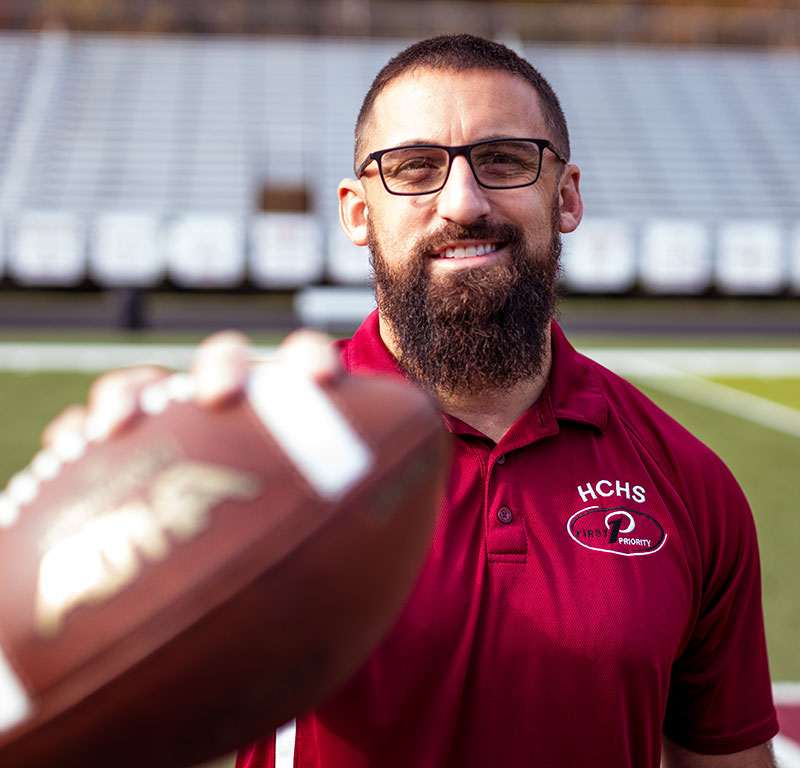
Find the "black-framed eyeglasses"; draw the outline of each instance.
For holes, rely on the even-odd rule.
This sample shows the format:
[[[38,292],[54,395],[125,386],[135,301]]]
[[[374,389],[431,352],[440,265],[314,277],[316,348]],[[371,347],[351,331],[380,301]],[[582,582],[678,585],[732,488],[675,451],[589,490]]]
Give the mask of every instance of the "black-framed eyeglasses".
[[[534,185],[538,179],[541,171],[544,150],[549,149],[561,162],[566,163],[566,159],[547,139],[527,138],[503,138],[484,140],[469,144],[451,147],[427,144],[413,144],[380,150],[369,154],[357,170],[359,180],[372,160],[377,162],[381,178],[387,191],[395,195],[422,195],[437,192],[445,186],[455,156],[465,156],[478,184],[487,189],[510,189]]]

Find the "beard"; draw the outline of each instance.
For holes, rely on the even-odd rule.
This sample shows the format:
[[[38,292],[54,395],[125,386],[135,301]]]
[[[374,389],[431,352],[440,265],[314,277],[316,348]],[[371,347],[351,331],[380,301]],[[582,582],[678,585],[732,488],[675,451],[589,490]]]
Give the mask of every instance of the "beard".
[[[399,365],[408,378],[435,395],[474,394],[482,391],[504,389],[541,373],[548,356],[548,329],[558,301],[561,244],[557,208],[554,204],[549,239],[540,245],[528,242],[520,230],[512,224],[481,222],[468,226],[448,224],[435,234],[417,241],[407,262],[401,268],[389,266],[372,227],[367,232],[379,311],[393,333]],[[508,256],[492,264],[430,275],[431,253],[444,244],[459,240],[489,241],[508,246]]]

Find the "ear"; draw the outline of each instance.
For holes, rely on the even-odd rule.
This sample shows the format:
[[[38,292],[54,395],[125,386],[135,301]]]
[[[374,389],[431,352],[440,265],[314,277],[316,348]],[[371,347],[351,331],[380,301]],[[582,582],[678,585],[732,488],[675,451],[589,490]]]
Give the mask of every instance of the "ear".
[[[351,241],[357,245],[362,246],[367,244],[367,226],[368,208],[363,187],[360,181],[354,179],[346,178],[339,185],[338,190],[340,222],[345,232]]]
[[[563,171],[559,184],[559,198],[560,232],[567,233],[574,231],[580,223],[583,213],[583,205],[579,187],[580,177],[580,170],[576,165],[568,164]]]

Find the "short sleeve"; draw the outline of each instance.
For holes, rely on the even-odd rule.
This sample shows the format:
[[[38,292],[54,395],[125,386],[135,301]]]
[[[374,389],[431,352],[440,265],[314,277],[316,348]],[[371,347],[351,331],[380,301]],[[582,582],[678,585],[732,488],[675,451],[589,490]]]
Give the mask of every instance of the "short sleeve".
[[[779,730],[773,704],[762,613],[760,566],[756,532],[752,514],[743,493],[726,467],[715,457],[698,472],[703,493],[692,510],[702,562],[702,586],[698,613],[689,642],[673,666],[663,732],[684,748],[704,754],[729,754],[757,746],[770,740]]]

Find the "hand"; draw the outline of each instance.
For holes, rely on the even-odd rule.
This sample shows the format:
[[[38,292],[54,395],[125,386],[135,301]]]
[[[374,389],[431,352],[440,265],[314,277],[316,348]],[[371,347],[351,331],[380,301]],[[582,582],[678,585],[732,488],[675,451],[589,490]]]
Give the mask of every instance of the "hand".
[[[91,386],[87,404],[70,406],[45,428],[42,437],[44,447],[51,447],[75,434],[94,440],[106,439],[122,430],[140,414],[140,395],[146,387],[167,377],[171,372],[156,366],[137,366],[112,371],[102,375]],[[242,393],[250,366],[255,362],[251,342],[245,335],[235,331],[223,331],[210,336],[199,345],[194,355],[191,367],[196,402],[207,408],[219,407]],[[343,374],[338,356],[331,346],[332,338],[309,329],[292,332],[282,343],[274,355],[291,365],[299,367],[318,383],[323,384]]]

